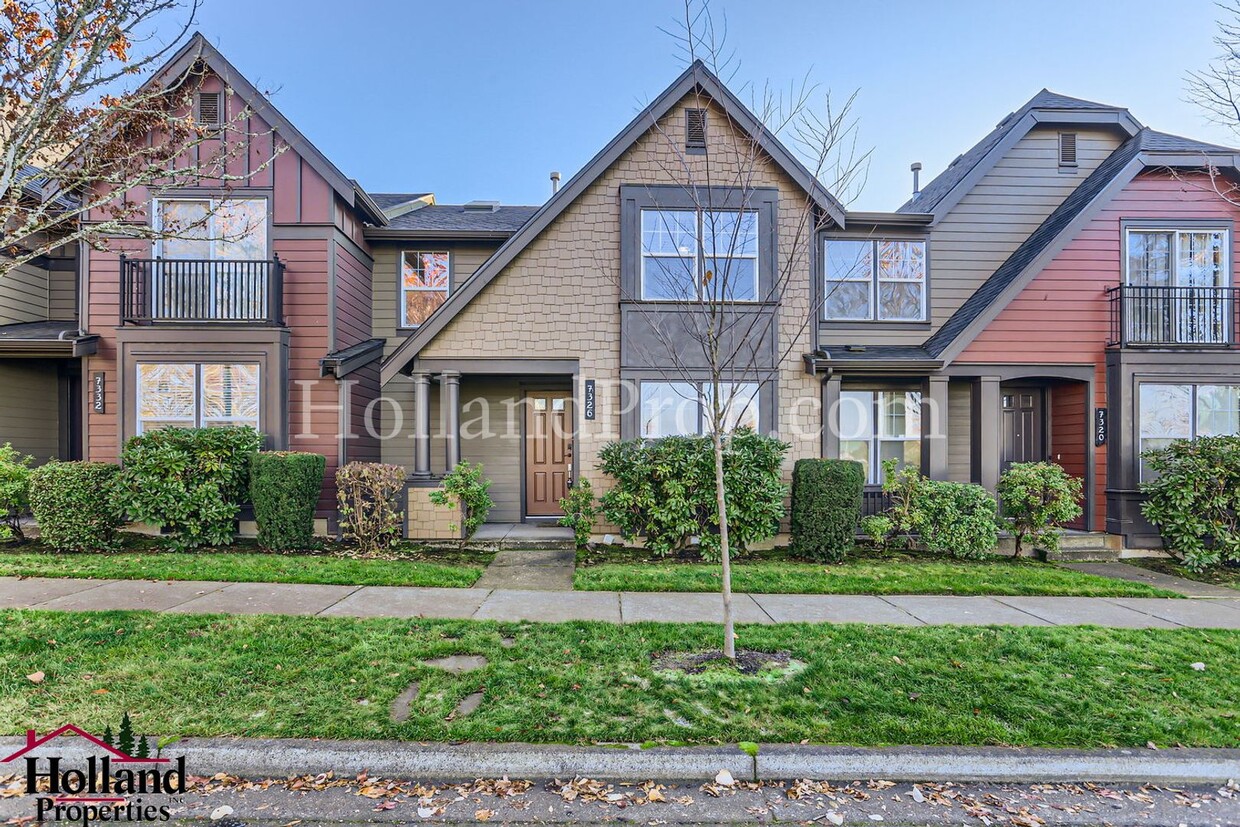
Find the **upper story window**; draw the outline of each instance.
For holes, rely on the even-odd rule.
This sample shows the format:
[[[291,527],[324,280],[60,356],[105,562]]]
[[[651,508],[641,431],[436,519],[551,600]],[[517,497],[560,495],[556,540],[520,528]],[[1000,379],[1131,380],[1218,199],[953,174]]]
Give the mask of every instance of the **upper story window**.
[[[161,199],[156,202],[155,215],[161,237],[157,243],[156,255],[167,259],[260,261],[269,258],[268,243],[267,199],[204,199],[186,198],[182,199]]]
[[[1212,229],[1127,229],[1127,284],[1134,286],[1180,288],[1187,287],[1221,287],[1227,284],[1228,274],[1226,250],[1228,233],[1224,228]]]
[[[657,438],[676,435],[695,435],[710,432],[713,394],[712,383],[641,381],[640,386],[640,436],[647,438]],[[759,423],[758,408],[759,383],[744,382],[740,383],[721,383],[719,396],[723,406],[724,429],[727,433],[743,426],[757,431]]]
[[[724,301],[747,302],[757,301],[759,296],[759,273],[758,214],[752,211],[641,209],[641,253],[640,294],[644,301]]]
[[[415,328],[425,322],[433,312],[447,300],[450,290],[450,253],[445,251],[406,251],[401,254],[401,325],[407,328]]]
[[[1221,345],[1233,340],[1232,295],[1228,262],[1229,234],[1225,228],[1127,228],[1125,286],[1117,293],[1122,293],[1118,319],[1123,324],[1117,340],[1130,345]]]
[[[926,250],[924,241],[826,239],[824,253],[825,271],[823,308],[824,318],[829,321],[924,321],[927,317],[926,285]]]

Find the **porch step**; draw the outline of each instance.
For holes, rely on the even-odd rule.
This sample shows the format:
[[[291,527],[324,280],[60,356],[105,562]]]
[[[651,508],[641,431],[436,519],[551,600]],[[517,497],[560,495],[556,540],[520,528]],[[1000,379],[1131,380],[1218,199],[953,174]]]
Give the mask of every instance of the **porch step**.
[[[1038,557],[1049,562],[1112,562],[1120,560],[1121,546],[1120,536],[1097,532],[1088,532],[1068,531],[1061,536],[1058,550],[1050,552],[1044,549],[1037,549]]]

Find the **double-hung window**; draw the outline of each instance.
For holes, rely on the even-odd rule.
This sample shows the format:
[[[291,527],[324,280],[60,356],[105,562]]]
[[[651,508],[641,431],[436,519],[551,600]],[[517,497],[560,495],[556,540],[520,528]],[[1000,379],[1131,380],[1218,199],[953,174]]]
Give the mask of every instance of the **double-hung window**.
[[[187,363],[140,363],[137,368],[137,433],[167,427],[205,427],[247,425],[258,428],[260,407],[259,364]]]
[[[924,241],[882,240],[826,239],[824,252],[825,272],[823,307],[824,318],[829,321],[924,321],[927,317],[926,284],[926,250]]]
[[[759,300],[759,273],[758,214],[754,211],[641,209],[641,260],[640,293],[642,299],[649,301],[720,301],[751,302]]]
[[[447,300],[451,288],[450,269],[450,254],[445,251],[406,251],[401,254],[401,326],[407,328],[415,328],[425,322],[433,312]]]
[[[1127,233],[1127,267],[1126,282],[1129,288],[1123,307],[1126,341],[1139,344],[1221,344],[1229,341],[1231,319],[1228,310],[1230,301],[1225,288],[1229,285],[1228,232],[1224,229],[1162,229],[1128,228]]]
[[[676,435],[696,435],[710,432],[714,396],[712,383],[641,381],[640,386],[640,437],[657,438]],[[753,382],[719,383],[719,396],[725,433],[742,427],[757,430],[759,425],[758,406],[759,385]]]
[[[1139,452],[1165,448],[1174,441],[1209,436],[1240,434],[1240,385],[1140,383],[1139,396]],[[1149,479],[1151,474],[1142,461],[1142,479]]]
[[[838,418],[839,426],[840,458],[858,461],[864,466],[867,484],[877,485],[883,482],[883,461],[895,459],[898,467],[920,467],[921,455],[921,393],[913,391],[864,391],[843,391],[840,398]]]

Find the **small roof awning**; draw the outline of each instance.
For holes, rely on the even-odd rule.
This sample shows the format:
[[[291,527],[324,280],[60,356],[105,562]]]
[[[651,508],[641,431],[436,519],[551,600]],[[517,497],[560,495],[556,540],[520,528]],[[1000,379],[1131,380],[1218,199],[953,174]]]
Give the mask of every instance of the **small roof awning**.
[[[4,325],[0,325],[0,358],[79,358],[96,354],[99,335],[86,333],[81,330],[77,321],[42,321]]]
[[[339,379],[363,367],[376,361],[382,357],[385,339],[379,338],[373,338],[349,347],[329,353],[320,360],[321,376],[331,375]]]

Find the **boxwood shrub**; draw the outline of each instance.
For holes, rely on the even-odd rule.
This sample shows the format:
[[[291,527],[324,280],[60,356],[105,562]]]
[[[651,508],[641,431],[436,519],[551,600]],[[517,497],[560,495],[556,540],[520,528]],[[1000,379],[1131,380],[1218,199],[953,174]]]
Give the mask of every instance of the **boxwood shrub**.
[[[97,462],[52,462],[35,469],[31,478],[30,497],[32,510],[39,527],[43,545],[60,552],[87,552],[110,551],[116,549],[116,530],[122,522],[116,503],[115,488],[120,470],[119,465]]]
[[[672,436],[654,440],[637,439],[609,444],[600,453],[600,468],[617,482],[601,499],[602,514],[629,540],[644,536],[646,548],[664,556],[686,548],[694,537],[699,538],[702,557],[716,561],[720,556],[713,447],[710,437]],[[730,545],[736,552],[776,534],[784,512],[784,501],[789,489],[781,481],[781,466],[787,443],[741,428],[726,441],[724,460],[724,479],[727,496]]]
[[[826,562],[839,562],[853,549],[857,527],[860,519],[865,478],[863,466],[856,461],[829,459],[801,459],[795,463],[792,481],[791,520],[791,551],[799,556]]]
[[[240,502],[246,493],[251,460],[262,444],[262,435],[250,426],[196,429],[165,428],[141,434],[128,440],[122,454],[122,469],[118,491],[118,504],[130,519],[162,526],[168,533],[169,546],[178,551],[186,551],[208,545],[221,546],[230,544],[234,537]]]
[[[253,457],[250,476],[250,496],[258,529],[258,543],[265,548],[277,551],[309,549],[314,546],[314,515],[321,491],[326,465],[325,457],[313,453],[273,451],[258,453]]]

